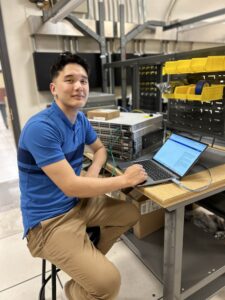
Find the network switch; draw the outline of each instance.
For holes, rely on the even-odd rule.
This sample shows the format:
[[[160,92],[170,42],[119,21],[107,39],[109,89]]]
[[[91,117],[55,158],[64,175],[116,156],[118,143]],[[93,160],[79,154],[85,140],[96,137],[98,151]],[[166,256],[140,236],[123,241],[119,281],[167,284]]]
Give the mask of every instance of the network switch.
[[[162,114],[153,114],[150,118],[150,116],[144,113],[128,113],[122,112],[119,117],[109,120],[90,120],[91,123],[101,140],[110,153],[116,157],[121,159],[130,160],[136,158],[157,147],[162,143],[163,136],[162,123]]]

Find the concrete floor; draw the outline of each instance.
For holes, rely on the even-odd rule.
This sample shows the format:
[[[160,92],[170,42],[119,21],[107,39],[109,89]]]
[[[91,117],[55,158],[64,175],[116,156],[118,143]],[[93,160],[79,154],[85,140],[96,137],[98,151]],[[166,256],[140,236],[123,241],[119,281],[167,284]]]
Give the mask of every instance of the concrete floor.
[[[0,114],[0,151],[1,149],[0,162],[1,169],[0,176],[0,199],[1,203],[0,208],[0,264],[1,268],[0,277],[0,300],[37,300],[41,282],[41,260],[37,258],[32,258],[26,246],[26,241],[22,239],[22,223],[19,206],[19,197],[18,178],[16,160],[16,150],[11,130],[5,128]],[[132,252],[127,247],[120,239],[113,247],[107,256],[120,270],[122,277],[122,286],[117,300],[139,300],[162,299],[162,285]],[[209,299],[213,300],[220,300],[225,299],[225,288]],[[68,280],[68,276],[61,271],[59,275],[63,284]],[[50,284],[46,292],[46,300],[50,300]],[[58,283],[58,299],[61,299],[60,295],[61,291],[60,285]]]

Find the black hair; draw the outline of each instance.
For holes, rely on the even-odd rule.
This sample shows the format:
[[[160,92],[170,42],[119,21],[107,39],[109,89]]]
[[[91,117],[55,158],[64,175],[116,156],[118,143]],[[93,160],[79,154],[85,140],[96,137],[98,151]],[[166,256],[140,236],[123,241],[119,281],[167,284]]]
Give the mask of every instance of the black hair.
[[[58,76],[59,72],[68,64],[73,63],[81,65],[85,70],[87,73],[88,76],[89,74],[89,68],[88,64],[85,59],[84,59],[76,54],[74,54],[68,51],[62,53],[60,53],[54,64],[52,66],[50,70],[51,80]]]

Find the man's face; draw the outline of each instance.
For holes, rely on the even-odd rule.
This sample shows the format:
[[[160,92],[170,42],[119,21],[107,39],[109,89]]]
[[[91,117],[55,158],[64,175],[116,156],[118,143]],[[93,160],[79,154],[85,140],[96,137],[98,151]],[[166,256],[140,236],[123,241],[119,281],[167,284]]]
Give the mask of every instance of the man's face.
[[[64,107],[67,109],[78,109],[84,107],[87,101],[89,93],[89,85],[87,72],[85,70],[81,65],[73,63],[66,65],[63,70],[60,71],[59,74],[50,85],[50,89],[56,101],[59,105]]]

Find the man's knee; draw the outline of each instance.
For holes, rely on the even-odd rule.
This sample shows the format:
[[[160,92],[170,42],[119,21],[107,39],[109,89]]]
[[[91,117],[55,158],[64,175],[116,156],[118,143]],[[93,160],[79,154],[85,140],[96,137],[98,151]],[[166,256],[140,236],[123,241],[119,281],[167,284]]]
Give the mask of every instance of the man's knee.
[[[119,272],[115,266],[113,264],[109,271],[105,274],[104,278],[99,278],[99,279],[95,287],[94,298],[99,299],[110,300],[115,299],[119,292],[120,287],[121,283],[121,277]]]
[[[127,216],[128,220],[126,220],[130,223],[128,225],[132,226],[136,224],[140,218],[140,213],[137,207],[134,205],[130,203],[128,203],[129,206],[127,210]]]

